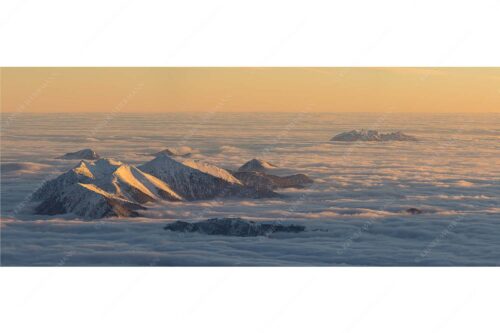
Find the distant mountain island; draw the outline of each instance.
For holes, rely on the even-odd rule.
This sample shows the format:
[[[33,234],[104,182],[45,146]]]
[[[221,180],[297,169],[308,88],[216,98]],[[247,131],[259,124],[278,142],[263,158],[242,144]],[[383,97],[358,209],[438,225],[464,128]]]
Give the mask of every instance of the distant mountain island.
[[[88,160],[96,160],[100,158],[99,154],[98,154],[93,150],[89,148],[88,148],[86,149],[85,149],[74,152],[67,153],[57,158],[59,159],[74,160],[81,160],[79,159]]]
[[[352,142],[359,141],[419,141],[416,137],[404,134],[400,131],[394,132],[382,133],[375,130],[368,130],[362,129],[360,130],[353,130],[348,132],[344,132],[337,135],[333,137],[330,141]]]

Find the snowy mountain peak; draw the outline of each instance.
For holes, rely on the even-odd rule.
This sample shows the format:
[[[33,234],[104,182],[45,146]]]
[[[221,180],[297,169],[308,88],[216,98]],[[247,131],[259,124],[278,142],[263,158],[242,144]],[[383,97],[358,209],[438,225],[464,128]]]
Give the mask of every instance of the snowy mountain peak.
[[[140,167],[140,169],[147,168],[151,174],[160,173],[164,171],[170,171],[175,173],[184,172],[191,173],[196,171],[221,179],[230,183],[241,184],[239,180],[238,180],[227,171],[214,165],[208,163],[195,160],[186,160],[181,162],[176,160],[167,154],[159,154],[156,158]]]
[[[149,164],[162,165],[165,163],[174,164],[172,165],[180,164],[182,164],[181,163],[172,158],[169,154],[163,152],[159,152],[155,158],[147,163]]]
[[[73,172],[79,175],[81,175],[90,178],[94,178],[94,177],[87,164],[82,160],[77,166],[72,169]]]
[[[93,150],[89,148],[85,149],[74,152],[67,153],[57,158],[61,159],[65,159],[69,160],[74,159],[97,160],[101,157]]]
[[[82,160],[76,167],[72,169],[75,173],[87,176],[88,177],[93,178],[97,177],[111,174],[116,171],[119,167],[123,165],[123,163],[112,159],[106,158],[102,158],[95,161],[88,161]]]
[[[276,168],[278,167],[266,161],[259,159],[252,159],[241,166],[238,170],[239,171],[257,171],[261,172],[267,170]]]

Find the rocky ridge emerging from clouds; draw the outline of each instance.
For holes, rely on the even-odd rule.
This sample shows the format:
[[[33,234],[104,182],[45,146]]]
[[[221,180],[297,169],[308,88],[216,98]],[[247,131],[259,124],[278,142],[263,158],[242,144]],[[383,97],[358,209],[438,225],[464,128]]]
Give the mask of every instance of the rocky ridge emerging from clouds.
[[[245,237],[267,236],[276,232],[280,232],[297,233],[305,230],[305,226],[295,225],[285,225],[276,223],[256,222],[239,218],[214,218],[203,221],[190,223],[182,221],[178,221],[169,224],[164,227],[164,230],[179,232],[195,232],[210,235],[217,235]]]

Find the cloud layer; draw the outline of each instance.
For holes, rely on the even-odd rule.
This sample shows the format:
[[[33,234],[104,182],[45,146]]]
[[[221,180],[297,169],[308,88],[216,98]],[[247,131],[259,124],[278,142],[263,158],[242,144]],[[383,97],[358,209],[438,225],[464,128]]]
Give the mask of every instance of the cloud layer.
[[[156,115],[154,119],[138,115],[122,115],[93,131],[92,127],[105,121],[97,115],[82,115],[61,126],[61,120],[47,116],[19,117],[2,132],[2,165],[15,165],[2,170],[1,186],[2,232],[2,265],[487,265],[499,265],[500,255],[500,211],[498,207],[500,196],[500,176],[498,172],[500,142],[499,115],[472,116],[458,115],[452,119],[442,116],[318,114],[300,118],[296,115],[214,115],[210,117],[174,115]],[[279,166],[277,173],[305,173],[316,181],[310,188],[283,190],[281,198],[265,200],[237,200],[161,203],[150,205],[142,218],[130,220],[118,219],[84,222],[65,216],[55,218],[30,215],[28,197],[43,181],[74,165],[78,161],[61,161],[53,158],[89,146],[103,156],[137,164],[152,158],[146,154],[170,147],[189,146],[196,150],[195,157],[231,170],[256,156]],[[294,235],[276,234],[272,236],[246,240],[231,237],[173,233],[162,230],[162,225],[179,219],[191,221],[227,216],[245,217],[258,221],[279,221],[307,226],[306,232]],[[400,130],[419,138],[420,142],[383,142],[329,143],[329,138],[338,133],[359,128],[393,131]],[[405,211],[412,207],[422,210],[422,215],[412,215]]]

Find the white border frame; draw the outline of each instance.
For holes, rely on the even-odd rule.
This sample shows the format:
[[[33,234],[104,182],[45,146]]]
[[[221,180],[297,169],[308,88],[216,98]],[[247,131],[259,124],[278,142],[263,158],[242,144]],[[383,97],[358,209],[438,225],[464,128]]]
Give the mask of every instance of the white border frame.
[[[0,10],[0,65],[5,66],[499,66],[500,46],[498,42],[500,2],[492,0],[465,1],[461,0],[422,1],[391,0],[313,1],[147,1],[3,1]],[[498,332],[500,324],[497,318],[500,272],[496,268],[125,268],[0,268],[0,327],[6,332],[47,331],[53,332],[134,331],[214,331],[218,332],[257,331],[365,332],[370,331],[395,332]]]

